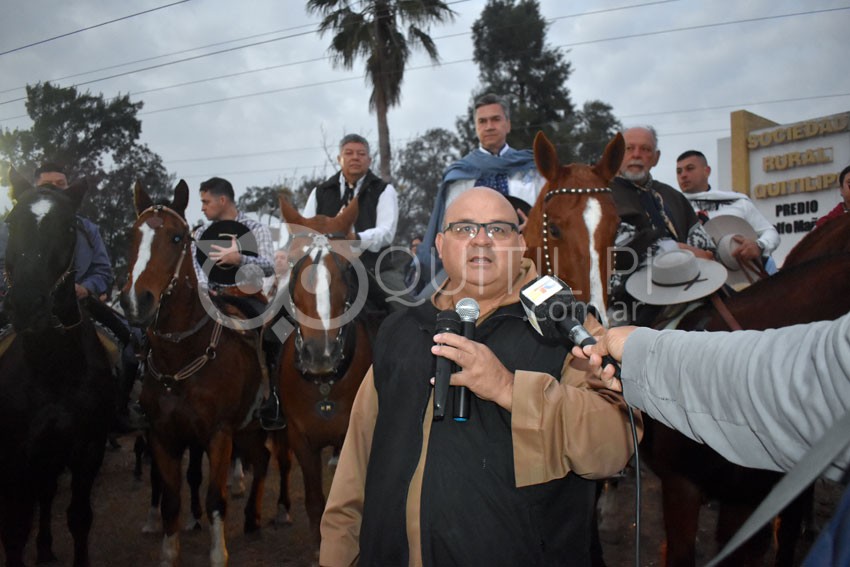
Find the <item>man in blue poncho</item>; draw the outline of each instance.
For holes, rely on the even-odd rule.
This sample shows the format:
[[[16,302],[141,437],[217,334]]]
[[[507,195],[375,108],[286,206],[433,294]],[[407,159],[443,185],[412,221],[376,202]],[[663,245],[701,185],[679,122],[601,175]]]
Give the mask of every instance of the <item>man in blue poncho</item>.
[[[427,297],[429,293],[428,285],[443,279],[442,264],[434,248],[435,235],[442,230],[444,213],[448,204],[461,193],[473,187],[480,186],[488,187],[533,206],[545,180],[537,173],[532,150],[517,150],[508,146],[506,139],[511,130],[509,105],[500,97],[494,94],[485,94],[475,101],[475,127],[480,146],[453,164],[446,170],[439,188],[430,220],[423,240],[417,251],[417,256],[421,270],[416,288],[420,297]],[[521,214],[520,219],[524,222],[525,215]]]

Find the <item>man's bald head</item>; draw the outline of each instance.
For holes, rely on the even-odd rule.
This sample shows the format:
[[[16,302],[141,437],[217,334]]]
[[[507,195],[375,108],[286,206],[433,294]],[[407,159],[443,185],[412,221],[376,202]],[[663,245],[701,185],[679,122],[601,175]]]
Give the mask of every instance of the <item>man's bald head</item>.
[[[470,209],[479,208],[483,206],[490,208],[495,212],[503,206],[504,210],[499,218],[494,220],[503,220],[514,223],[519,223],[519,219],[516,211],[513,206],[503,194],[493,189],[486,187],[475,187],[462,193],[449,204],[446,210],[445,217],[445,224],[459,220],[470,220],[456,215],[464,213]]]

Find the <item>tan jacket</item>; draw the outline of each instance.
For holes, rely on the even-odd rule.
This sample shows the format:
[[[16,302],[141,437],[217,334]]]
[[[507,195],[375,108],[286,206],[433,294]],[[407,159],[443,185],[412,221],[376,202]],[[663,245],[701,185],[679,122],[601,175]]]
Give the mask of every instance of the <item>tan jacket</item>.
[[[632,441],[624,403],[617,395],[590,390],[585,361],[574,359],[570,354],[565,361],[560,382],[548,374],[520,370],[515,373],[523,378],[514,382],[511,426],[513,441],[515,474],[517,487],[542,483],[565,476],[570,472],[589,478],[604,478],[621,471],[632,454]],[[330,567],[355,565],[359,556],[359,537],[363,506],[365,480],[373,433],[379,409],[371,368],[363,381],[354,402],[348,430],[321,523],[320,565]],[[423,442],[418,465],[409,487],[406,514],[410,566],[421,566],[419,511],[422,480],[433,414],[433,404],[429,403],[423,423]],[[501,305],[519,302],[519,289],[538,276],[531,260],[524,260],[522,272],[513,288],[514,292]],[[599,334],[604,330],[595,319],[589,316],[585,325],[592,334]],[[443,307],[448,298],[437,293],[432,299],[436,306]],[[640,417],[636,412],[636,419],[641,433]]]

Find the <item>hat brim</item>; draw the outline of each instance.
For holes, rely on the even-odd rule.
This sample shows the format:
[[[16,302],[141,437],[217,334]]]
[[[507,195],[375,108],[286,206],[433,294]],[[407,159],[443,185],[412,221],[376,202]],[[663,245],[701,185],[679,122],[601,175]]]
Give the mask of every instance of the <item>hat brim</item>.
[[[752,283],[748,278],[746,274],[731,253],[741,245],[735,246],[731,240],[736,235],[732,234],[726,234],[717,241],[717,251],[716,255],[718,260],[727,270],[727,275],[726,284],[739,291]]]
[[[651,272],[649,266],[645,266],[630,276],[626,282],[626,291],[635,298],[645,303],[653,305],[671,305],[690,302],[707,296],[717,290],[727,281],[727,270],[723,265],[715,261],[696,258],[700,272],[700,280],[692,284],[686,290],[684,285],[673,287],[661,287],[652,283],[651,278]]]
[[[731,234],[734,235],[740,235],[750,240],[755,240],[759,237],[756,232],[750,224],[742,218],[734,215],[719,215],[712,218],[703,226],[717,245],[723,236]]]

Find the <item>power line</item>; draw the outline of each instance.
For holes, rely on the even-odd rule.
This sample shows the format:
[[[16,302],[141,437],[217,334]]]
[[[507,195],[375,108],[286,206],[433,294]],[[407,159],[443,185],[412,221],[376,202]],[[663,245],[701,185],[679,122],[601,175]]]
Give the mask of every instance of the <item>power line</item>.
[[[38,41],[25,45],[2,52],[0,52],[0,56],[15,52],[62,38],[77,34],[86,31],[145,14],[184,3],[190,0],[179,0],[170,4],[164,5],[111,20],[93,25],[69,32]]]
[[[314,27],[316,24],[305,24],[270,32],[262,33],[174,52],[136,60],[48,80],[53,82],[145,62],[244,40],[307,27]],[[300,36],[318,33],[318,27],[307,32],[244,45],[152,66],[137,69],[76,84],[73,86],[81,86],[101,81],[128,75],[219,54]],[[559,20],[578,17],[586,15],[594,15],[675,2],[680,0],[656,0],[656,1],[559,16],[547,20],[548,24]],[[230,77],[236,75],[220,75],[189,83],[184,83],[158,88],[160,90]],[[467,31],[432,38],[437,40],[470,35],[472,31]],[[292,63],[255,70],[236,73],[237,75],[274,69]],[[0,105],[25,100],[25,96],[0,102]],[[22,86],[4,90],[0,90],[0,94],[26,88]],[[306,63],[326,59],[331,59],[332,55],[304,61]],[[459,0],[447,3],[448,5],[466,2],[470,0]],[[512,25],[499,29],[511,29]]]
[[[614,41],[687,31],[762,21],[816,14],[850,9],[846,7],[779,15],[768,16],[723,22],[652,31],[620,36],[575,42],[556,46],[558,48],[568,48],[603,42]],[[310,83],[227,97],[153,110],[140,114],[151,114],[183,109],[217,103],[224,102],[306,88],[354,80],[365,77],[363,74],[355,77]],[[471,57],[443,63],[439,66],[462,63],[472,61]],[[411,71],[426,68],[433,68],[432,64],[418,67],[410,67],[404,71]]]

